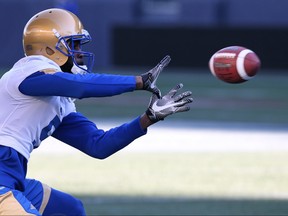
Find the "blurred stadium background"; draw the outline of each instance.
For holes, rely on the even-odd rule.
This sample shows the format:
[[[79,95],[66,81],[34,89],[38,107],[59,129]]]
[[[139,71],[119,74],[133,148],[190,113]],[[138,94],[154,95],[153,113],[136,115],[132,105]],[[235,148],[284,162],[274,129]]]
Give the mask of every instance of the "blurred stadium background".
[[[178,82],[183,82],[185,88],[193,91],[194,102],[189,113],[178,114],[150,128],[148,135],[138,140],[126,149],[103,161],[94,160],[52,139],[47,140],[32,156],[28,176],[39,179],[55,188],[72,193],[82,199],[89,215],[288,215],[288,149],[287,116],[288,100],[287,52],[288,48],[288,1],[283,0],[97,0],[0,0],[0,17],[2,21],[0,68],[3,73],[23,56],[22,45],[22,33],[24,26],[30,17],[39,11],[53,7],[61,7],[71,10],[78,15],[93,38],[93,43],[86,47],[96,55],[95,72],[126,74],[139,74],[150,69],[167,54],[171,55],[172,60],[168,68],[161,75],[158,85],[165,93]],[[236,85],[227,84],[215,79],[210,73],[207,66],[210,56],[219,49],[231,45],[245,46],[255,51],[262,61],[262,69],[256,77],[247,83]],[[109,98],[77,100],[78,110],[94,120],[98,126],[107,129],[130,120],[144,112],[149,101],[149,94],[144,92],[136,92]]]

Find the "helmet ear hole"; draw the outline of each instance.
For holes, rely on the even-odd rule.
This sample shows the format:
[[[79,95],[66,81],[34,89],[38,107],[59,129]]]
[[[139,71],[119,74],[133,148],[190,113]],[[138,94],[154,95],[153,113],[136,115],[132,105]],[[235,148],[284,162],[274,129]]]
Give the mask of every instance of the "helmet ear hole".
[[[25,48],[27,52],[34,50],[33,49],[32,45],[28,44],[30,45],[26,45]]]
[[[46,48],[46,53],[51,56],[52,55],[55,53],[51,48],[47,47]]]

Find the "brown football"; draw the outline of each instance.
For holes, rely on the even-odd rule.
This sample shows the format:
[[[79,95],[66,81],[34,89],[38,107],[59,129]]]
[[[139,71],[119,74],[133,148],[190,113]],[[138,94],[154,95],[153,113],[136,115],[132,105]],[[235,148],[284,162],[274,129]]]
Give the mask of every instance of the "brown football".
[[[230,83],[242,83],[252,78],[256,75],[259,70],[261,66],[261,62],[259,58],[256,53],[251,50],[241,46],[229,46],[218,51],[210,58],[209,63],[209,68],[212,74],[219,79],[225,82]]]

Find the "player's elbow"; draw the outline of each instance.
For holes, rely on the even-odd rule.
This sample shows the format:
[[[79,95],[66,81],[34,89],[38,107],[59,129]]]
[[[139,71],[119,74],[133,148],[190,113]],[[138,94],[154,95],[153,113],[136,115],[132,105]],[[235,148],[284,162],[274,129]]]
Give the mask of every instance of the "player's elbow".
[[[119,142],[119,140],[112,139],[111,137],[107,136],[106,137],[104,132],[103,134],[99,136],[99,135],[93,138],[89,139],[89,144],[87,144],[85,152],[87,153],[94,158],[101,159],[105,159],[122,149],[123,147],[127,145],[127,142]]]
[[[106,159],[107,158],[101,157],[94,157],[95,159],[102,160]]]
[[[95,153],[92,155],[90,154],[91,157],[98,159],[103,160],[109,157],[111,154],[105,153],[101,152],[103,153]]]
[[[99,156],[101,157],[97,157],[97,159],[102,160],[103,160],[109,157],[110,156]]]

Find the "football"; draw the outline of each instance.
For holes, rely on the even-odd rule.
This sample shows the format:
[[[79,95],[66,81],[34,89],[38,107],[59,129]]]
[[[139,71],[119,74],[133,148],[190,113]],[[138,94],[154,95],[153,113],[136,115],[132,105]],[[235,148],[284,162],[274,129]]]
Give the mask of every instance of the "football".
[[[213,54],[209,61],[209,68],[212,74],[219,79],[225,82],[230,83],[242,83],[254,77],[260,69],[261,65],[261,62],[259,58],[256,53],[251,50],[241,46],[230,46],[220,50]]]

